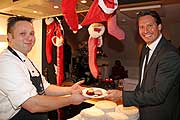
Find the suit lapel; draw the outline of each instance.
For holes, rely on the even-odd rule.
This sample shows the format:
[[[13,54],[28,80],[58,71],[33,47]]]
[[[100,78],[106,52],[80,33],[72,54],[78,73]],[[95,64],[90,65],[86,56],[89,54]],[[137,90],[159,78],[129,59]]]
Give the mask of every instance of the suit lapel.
[[[145,77],[149,68],[150,68],[154,61],[157,57],[160,50],[163,45],[165,40],[164,41],[164,37],[162,37],[159,43],[155,49],[150,59],[145,72],[144,73],[144,77]]]
[[[144,45],[142,49],[141,54],[139,66],[140,67],[139,72],[139,77],[140,75],[139,80],[139,82],[137,86],[137,88],[140,88],[140,84],[142,71],[143,62],[145,55],[145,51],[146,45]]]
[[[145,79],[144,78],[146,78],[147,72],[155,60],[157,58],[160,51],[163,45],[164,46],[165,45],[167,41],[166,40],[163,36],[160,41],[154,51],[149,61],[149,64],[147,66],[146,72],[145,70],[143,77],[144,75],[143,79],[142,84],[142,89],[144,85],[143,84],[145,83]],[[136,88],[137,89],[141,88],[140,87],[141,76],[142,70],[143,61],[145,56],[145,49],[146,45],[144,45],[144,46],[141,53],[140,61],[139,65],[140,69],[139,74],[140,72],[139,82]]]

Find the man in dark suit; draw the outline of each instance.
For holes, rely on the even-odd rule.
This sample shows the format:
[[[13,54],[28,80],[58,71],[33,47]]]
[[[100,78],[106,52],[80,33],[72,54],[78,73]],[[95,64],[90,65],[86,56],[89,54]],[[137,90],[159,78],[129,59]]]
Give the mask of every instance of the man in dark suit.
[[[139,107],[140,113],[140,120],[180,120],[179,115],[179,108],[177,107],[180,103],[180,57],[176,48],[169,42],[165,38],[161,33],[162,29],[162,23],[160,17],[157,12],[153,11],[143,11],[138,14],[138,23],[139,33],[141,37],[146,43],[143,48],[141,53],[140,62],[140,79],[135,91],[129,91],[109,90],[108,93],[107,99],[114,100],[122,99],[124,106],[135,106]],[[146,47],[150,48],[149,53],[149,57],[145,51]],[[144,64],[147,58],[147,65]]]

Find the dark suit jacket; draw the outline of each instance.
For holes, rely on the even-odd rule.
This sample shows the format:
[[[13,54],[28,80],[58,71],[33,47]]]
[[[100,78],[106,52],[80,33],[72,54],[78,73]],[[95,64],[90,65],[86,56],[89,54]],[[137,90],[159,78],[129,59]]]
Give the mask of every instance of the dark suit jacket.
[[[139,83],[134,91],[123,91],[123,105],[126,106],[138,106],[140,110],[140,119],[143,120],[175,120],[175,116],[177,116],[180,114],[176,110],[180,108],[177,108],[178,103],[179,105],[180,97],[180,57],[176,48],[171,45],[164,37],[162,37],[151,57],[146,70],[144,74],[144,78],[141,86],[141,88]],[[140,60],[140,76],[141,74],[141,70],[145,52],[145,46],[142,51],[142,54]],[[176,120],[180,120],[180,118],[176,118]]]

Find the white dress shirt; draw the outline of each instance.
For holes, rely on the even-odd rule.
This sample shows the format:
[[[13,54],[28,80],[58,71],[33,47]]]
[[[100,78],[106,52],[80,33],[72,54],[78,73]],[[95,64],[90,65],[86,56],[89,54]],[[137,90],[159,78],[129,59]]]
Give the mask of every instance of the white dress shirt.
[[[154,41],[154,42],[149,45],[146,45],[150,48],[149,53],[148,62],[146,63],[148,63],[153,53],[159,42],[162,37],[162,34],[160,34],[158,38],[156,38],[158,39]],[[141,74],[141,78],[140,87],[141,85],[143,80],[144,74],[144,68],[145,66],[146,56],[144,60],[143,59],[143,64]]]
[[[31,74],[33,76],[39,76],[39,74],[37,71],[26,56],[20,52],[16,50],[15,50],[22,60],[22,61],[17,57],[11,53],[8,49],[5,49],[0,55],[0,108],[1,106],[0,113],[0,120],[5,120],[9,119],[13,116],[20,110],[20,106],[29,98],[38,94],[35,87],[32,83],[30,79],[29,70]],[[50,85],[41,74],[43,84],[45,89]]]

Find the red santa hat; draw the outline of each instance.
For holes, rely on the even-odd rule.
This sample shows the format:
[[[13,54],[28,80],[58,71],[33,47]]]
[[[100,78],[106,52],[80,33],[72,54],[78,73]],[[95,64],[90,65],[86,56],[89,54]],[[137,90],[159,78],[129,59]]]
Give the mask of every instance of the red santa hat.
[[[102,22],[106,21],[108,26],[107,25],[108,33],[111,35],[115,37],[119,40],[120,40],[124,39],[125,35],[125,34],[121,28],[120,29],[116,22],[116,15],[115,17],[116,12],[115,10],[117,9],[118,5],[118,1],[116,0],[94,0],[94,1],[91,6],[89,10],[89,11],[84,19],[81,24],[82,26],[98,22]]]
[[[94,1],[91,6],[87,14],[81,24],[82,26],[90,24],[95,23],[106,21],[108,20],[106,19],[108,19],[110,15],[109,14],[105,14],[98,4],[99,0],[94,0]]]
[[[106,1],[102,0],[99,0],[98,4],[101,8],[106,14],[111,14],[117,9],[118,5],[118,0],[104,0]]]

